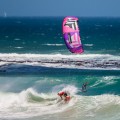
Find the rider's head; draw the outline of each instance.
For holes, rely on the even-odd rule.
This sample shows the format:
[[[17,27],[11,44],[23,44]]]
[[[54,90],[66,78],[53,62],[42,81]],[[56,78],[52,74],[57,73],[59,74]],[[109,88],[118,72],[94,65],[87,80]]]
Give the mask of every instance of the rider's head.
[[[67,95],[67,93],[64,93],[65,98]]]

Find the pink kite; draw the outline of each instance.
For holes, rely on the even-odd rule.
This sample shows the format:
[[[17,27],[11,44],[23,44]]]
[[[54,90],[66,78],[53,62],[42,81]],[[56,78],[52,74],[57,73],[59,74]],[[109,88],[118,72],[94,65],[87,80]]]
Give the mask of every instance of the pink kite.
[[[78,22],[77,24],[78,18],[74,17],[65,17],[63,21],[63,32],[64,40],[66,44],[66,45],[70,52],[75,53],[82,53],[84,51],[81,43],[79,31]]]

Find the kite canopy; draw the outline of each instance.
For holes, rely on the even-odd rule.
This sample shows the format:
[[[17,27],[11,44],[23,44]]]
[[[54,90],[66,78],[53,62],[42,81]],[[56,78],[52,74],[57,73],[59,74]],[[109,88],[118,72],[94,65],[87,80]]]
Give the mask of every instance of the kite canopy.
[[[63,32],[64,40],[66,44],[66,45],[70,52],[75,53],[82,53],[83,51],[83,49],[80,38],[79,29],[77,21],[78,21],[78,18],[74,17],[65,17],[63,21]]]

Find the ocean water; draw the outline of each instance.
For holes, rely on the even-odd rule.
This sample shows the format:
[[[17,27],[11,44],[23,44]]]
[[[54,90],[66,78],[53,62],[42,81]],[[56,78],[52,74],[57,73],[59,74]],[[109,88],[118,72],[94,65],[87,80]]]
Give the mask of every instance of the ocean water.
[[[84,53],[80,54],[74,54],[69,52],[65,45],[62,34],[62,23],[63,17],[33,17],[35,18],[29,17],[22,18],[20,17],[9,17],[3,18],[1,16],[0,21],[0,120],[69,120],[119,120],[120,118],[120,49],[120,18],[79,18],[80,35],[84,49]],[[65,103],[64,101],[59,101],[60,98],[57,95],[58,92],[63,90],[67,91],[71,94],[71,99],[69,103]],[[85,92],[81,92],[81,87],[84,82],[88,82],[87,91]]]

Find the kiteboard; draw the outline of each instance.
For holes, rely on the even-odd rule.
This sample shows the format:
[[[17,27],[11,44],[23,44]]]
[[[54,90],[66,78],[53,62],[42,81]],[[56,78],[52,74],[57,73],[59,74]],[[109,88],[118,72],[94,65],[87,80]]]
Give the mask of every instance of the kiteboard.
[[[83,52],[84,51],[83,48],[80,37],[79,29],[78,24],[78,18],[76,17],[65,17],[63,21],[63,35],[65,43],[70,52],[75,53],[79,53],[79,54]]]

